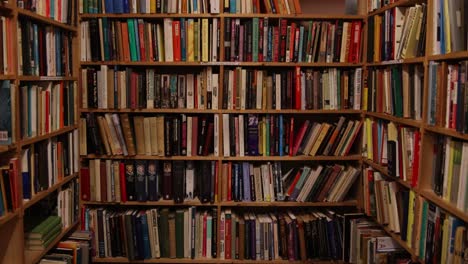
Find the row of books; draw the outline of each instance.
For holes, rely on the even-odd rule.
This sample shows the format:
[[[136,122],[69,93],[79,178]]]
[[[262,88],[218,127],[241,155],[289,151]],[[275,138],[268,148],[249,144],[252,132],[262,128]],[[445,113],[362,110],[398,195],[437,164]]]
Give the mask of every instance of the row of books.
[[[468,196],[466,195],[468,188],[468,164],[466,161],[468,157],[468,142],[462,142],[450,137],[436,136],[432,137],[433,143],[433,149],[434,151],[432,156],[433,160],[432,173],[432,187],[435,193],[464,212],[468,211]]]
[[[393,3],[397,2],[399,0],[368,0],[367,3],[367,11],[370,12],[371,12],[378,9]]]
[[[417,185],[420,170],[419,160],[420,154],[421,134],[418,130],[391,122],[387,122],[380,120],[376,121],[366,117],[363,133],[363,156],[381,165],[387,165],[388,175],[410,182],[413,187]]]
[[[16,142],[16,138],[15,129],[17,120],[15,116],[16,110],[16,96],[17,92],[16,89],[16,85],[8,80],[0,81],[0,102],[2,102],[0,105],[0,113],[3,113],[0,116],[0,145],[9,145]]]
[[[218,87],[219,83],[219,74],[214,72],[210,66],[199,71],[201,72],[189,73],[182,72],[178,74],[173,74],[161,73],[154,69],[148,69],[141,71],[137,69],[129,68],[120,69],[117,67],[110,67],[106,65],[101,65],[100,69],[90,68],[86,68],[82,69],[82,104],[83,108],[117,109],[124,109],[129,108],[134,109],[147,108],[145,109],[162,108],[201,109],[218,109],[219,91]]]
[[[71,0],[60,0],[62,1],[46,0],[39,1],[31,0],[17,0],[17,6],[33,12],[39,15],[47,17],[62,23],[73,25],[76,23],[76,19],[77,1]]]
[[[225,22],[224,37],[224,61],[283,62],[341,62],[356,63],[360,61],[361,53],[361,38],[362,28],[361,21],[354,21],[350,22],[341,20],[331,21],[289,21],[286,19],[280,19],[278,23],[274,20],[266,18],[253,18],[250,20],[242,20],[239,18],[232,18],[227,17]]]
[[[360,131],[362,122],[358,120],[348,120],[344,117],[340,117],[336,123],[320,122],[314,122],[311,120],[305,120],[299,123],[293,116],[273,115],[257,115],[253,114],[245,115],[235,115],[223,114],[222,120],[223,128],[223,153],[224,157],[235,156],[283,156],[287,155],[292,156],[305,155],[316,156],[320,155],[329,156],[345,156],[349,154],[356,138]]]
[[[283,165],[279,162],[261,164],[228,162],[222,164],[220,199],[224,201],[294,201],[305,202],[318,201],[339,202],[346,198],[349,190],[359,174],[358,170],[350,166],[344,166],[339,164],[322,166],[323,165],[312,166],[308,165],[300,167],[293,167],[286,172],[282,170]]]
[[[93,232],[92,246],[94,250],[93,255],[100,258],[109,257],[126,257],[131,261],[136,260],[160,258],[190,258],[194,259],[207,258],[217,258],[218,230],[217,225],[218,213],[216,208],[202,210],[202,209],[194,207],[184,209],[170,210],[166,208],[155,208],[144,210],[113,211],[102,208],[86,208],[84,213],[85,229]]]
[[[75,123],[76,112],[75,101],[74,101],[77,96],[77,82],[50,82],[37,84],[29,83],[20,87],[21,105],[21,134],[23,138],[29,138],[47,134],[69,126],[73,126]]]
[[[148,160],[132,160],[120,161],[93,159],[89,161],[88,166],[81,169],[81,177],[82,181],[81,190],[81,199],[87,201],[108,202],[144,201],[173,200],[178,203],[197,199],[203,203],[215,201],[217,195],[218,169],[218,165],[216,161],[170,161]]]
[[[60,189],[57,194],[57,214],[62,220],[62,224],[64,228],[70,227],[78,221],[80,216],[78,208],[79,208],[79,188],[80,188],[79,184],[76,180],[72,180]]]
[[[377,15],[369,20],[369,29],[367,58],[369,62],[375,62],[404,59],[424,56],[425,53],[426,33],[427,7],[425,3],[409,7],[397,7],[385,11],[384,15]]]
[[[190,19],[181,18],[179,19],[165,18],[161,21],[146,21],[142,19],[130,19],[123,20],[101,18],[84,21],[80,24],[81,36],[81,61],[88,61],[158,61],[162,62],[185,61],[189,62],[198,61],[204,62],[213,61],[219,61],[219,22],[217,18],[210,19],[206,18]]]
[[[56,215],[52,215],[41,221],[37,223],[33,223],[32,226],[26,226],[25,239],[25,247],[29,250],[43,250],[47,248],[55,239],[62,231],[63,226],[61,217]]]
[[[467,4],[462,0],[439,0],[433,4],[433,17],[438,18],[432,20],[432,33],[433,35],[432,54],[436,55],[467,50],[468,45],[466,36],[468,28],[468,13]]]
[[[384,113],[398,117],[409,118],[415,120],[422,120],[423,84],[423,78],[424,70],[422,65],[413,65],[400,67],[399,65],[390,66],[383,68],[370,68],[367,73],[368,77],[367,82],[368,86],[367,93],[367,106],[366,110],[374,112]]]
[[[13,212],[20,206],[20,202],[18,190],[19,181],[18,177],[18,169],[19,163],[17,158],[14,158],[9,161],[9,165],[3,166],[0,167],[0,217],[9,213]]]
[[[72,234],[62,241],[61,241],[44,256],[39,263],[42,264],[87,264],[91,263],[91,252],[92,250],[91,245],[92,233],[87,231],[83,231],[79,230],[72,233]]]
[[[23,75],[46,76],[72,76],[73,61],[72,56],[73,52],[72,41],[72,33],[56,27],[43,25],[26,19],[18,19],[18,35],[18,73]]]
[[[285,109],[323,109],[327,110],[350,109],[361,110],[361,101],[362,69],[344,70],[336,68],[331,68],[320,70],[304,69],[297,67],[293,70],[271,71],[263,71],[237,67],[234,69],[224,69],[222,107],[224,109],[274,109],[278,110]]]
[[[468,83],[466,79],[466,74],[468,67],[468,61],[464,61],[454,64],[443,65],[438,62],[431,61],[429,68],[428,113],[427,117],[429,125],[436,125],[442,127],[453,129],[461,133],[468,133],[468,100],[466,97],[468,94]]]
[[[6,75],[14,72],[13,66],[14,68],[14,60],[12,52],[13,47],[13,43],[10,37],[7,37],[10,31],[12,33],[13,27],[10,18],[4,16],[0,16],[0,54],[1,52],[0,59],[0,74]]]
[[[95,117],[94,113],[88,113],[85,118],[81,118],[80,123],[80,128],[83,129],[81,134],[82,138],[80,145],[82,155],[87,155],[88,153],[131,156],[136,155],[177,156],[206,156],[214,153],[216,157],[219,151],[218,146],[219,129],[218,116],[197,116],[176,115],[151,117],[137,116],[129,118],[128,114],[107,114]]]
[[[82,0],[79,4],[79,13],[101,14],[99,13],[114,14],[128,13],[137,14],[175,14],[173,13],[182,14],[201,14],[208,13],[215,14],[220,12],[220,0],[149,0],[145,1],[133,0],[128,1],[116,0],[104,0],[100,1],[94,0]]]
[[[21,152],[21,171],[23,186],[23,200],[30,200],[34,195],[51,187],[55,184],[60,182],[66,177],[78,172],[78,130],[55,137],[30,145]]]

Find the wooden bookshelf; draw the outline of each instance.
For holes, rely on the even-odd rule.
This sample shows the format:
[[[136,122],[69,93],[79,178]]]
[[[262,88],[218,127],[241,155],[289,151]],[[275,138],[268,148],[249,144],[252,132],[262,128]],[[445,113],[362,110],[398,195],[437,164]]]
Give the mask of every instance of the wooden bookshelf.
[[[75,77],[61,76],[27,76],[23,75],[16,78],[20,81],[77,81],[77,78]]]
[[[413,64],[422,63],[425,61],[425,57],[414,57],[416,58],[412,58],[395,60],[386,61],[376,62],[367,63],[366,65],[367,67],[384,66],[390,65],[405,64]]]
[[[80,65],[85,66],[111,65],[126,66],[198,66],[202,67],[211,66],[223,66],[266,67],[295,67],[320,68],[347,67],[345,68],[354,67],[361,67],[365,64],[359,63],[350,63],[332,62],[328,63],[316,62],[299,62],[295,63],[287,62],[232,62],[228,61],[222,62],[209,62],[211,61],[203,62],[170,62],[148,61],[82,61]]]
[[[435,204],[444,210],[462,220],[466,223],[467,221],[468,223],[468,214],[458,208],[453,204],[445,200],[439,196],[435,194],[433,190],[424,189],[420,191],[421,195],[422,196],[429,201]]]
[[[459,139],[466,141],[468,140],[468,134],[466,134],[460,133],[453,129],[451,129],[440,127],[428,125],[424,125],[424,129],[429,132],[431,132],[437,134],[443,135]]]
[[[420,128],[422,125],[422,121],[405,118],[395,117],[395,116],[384,113],[379,113],[367,111],[365,115],[379,119],[381,119],[408,126],[415,128]]]
[[[0,217],[0,228],[7,223],[12,220],[19,215],[19,210],[14,211],[16,212],[11,213],[7,213],[7,214]]]
[[[389,4],[383,7],[368,13],[369,16],[372,16],[384,13],[385,11],[396,7],[405,6],[411,6],[419,3],[423,3],[426,1],[424,0],[398,0],[391,4]]]
[[[391,176],[389,175],[387,167],[376,163],[373,161],[368,159],[364,159],[364,163],[376,170],[378,171],[382,174],[387,178],[397,182],[405,187],[409,189],[412,189],[411,183],[400,178]]]
[[[15,10],[20,17],[24,17],[25,18],[34,20],[42,23],[45,24],[60,28],[71,32],[77,32],[77,27],[66,24],[41,15],[35,13],[31,11],[20,8],[16,8]]]
[[[32,144],[48,139],[53,137],[71,132],[76,129],[77,129],[77,126],[76,125],[72,125],[74,126],[65,127],[56,131],[51,132],[44,135],[42,135],[30,138],[23,139],[20,143],[21,143],[21,146],[31,145]]]

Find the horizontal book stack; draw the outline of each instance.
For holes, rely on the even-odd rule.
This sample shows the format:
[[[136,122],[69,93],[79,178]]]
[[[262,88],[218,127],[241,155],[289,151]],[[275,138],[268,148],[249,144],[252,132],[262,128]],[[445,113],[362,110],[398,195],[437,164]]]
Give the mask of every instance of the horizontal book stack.
[[[218,118],[207,115],[198,116],[172,115],[148,117],[144,116],[135,116],[131,117],[127,114],[108,114],[95,116],[94,113],[87,113],[85,118],[80,118],[80,128],[82,128],[80,147],[81,155],[87,155],[87,153],[93,153],[99,155],[117,155],[132,156],[136,155],[175,156],[207,156],[213,154],[217,155],[219,151],[218,148]]]
[[[106,65],[102,65],[99,69],[93,68],[86,68],[81,70],[83,96],[82,97],[82,108],[116,109],[157,109],[161,108],[200,109],[218,109],[219,79],[219,74],[213,71],[210,66],[205,69],[198,72],[174,74],[162,73],[153,69],[147,69],[143,71],[137,69],[129,68],[120,69],[117,67],[110,67]]]
[[[23,75],[44,76],[72,76],[72,71],[73,61],[72,56],[73,52],[72,41],[72,36],[71,32],[58,28],[37,23],[30,20],[22,19],[18,21],[19,25],[18,32],[18,41],[19,45],[18,50],[18,72]]]
[[[77,82],[50,82],[37,84],[31,83],[26,83],[20,87],[21,107],[22,118],[21,123],[21,134],[23,138],[29,138],[47,134],[64,128],[70,126],[74,125],[76,116],[75,98],[77,97]]]
[[[432,50],[432,54],[436,55],[441,54],[445,54],[467,50],[467,38],[466,36],[468,28],[468,15],[467,4],[462,0],[441,0],[434,3],[433,8],[433,16],[439,19],[432,19],[432,31],[433,37]]]
[[[276,1],[254,0],[235,0],[231,1],[224,1],[224,12],[234,14],[256,14],[261,13],[276,14],[293,15],[298,14],[302,14],[301,4],[299,0],[280,0]]]
[[[245,115],[235,115],[223,114],[223,153],[224,157],[235,156],[296,156],[300,155],[321,156],[345,156],[349,154],[356,138],[360,131],[362,123],[360,120],[348,120],[344,117],[340,117],[336,123],[320,122],[313,122],[309,120],[295,120],[294,116],[272,115],[257,115],[253,114]]]
[[[329,110],[350,109],[361,110],[361,105],[362,68],[343,70],[336,68],[328,68],[323,70],[303,69],[297,67],[293,70],[270,71],[251,69],[238,67],[234,69],[224,69],[222,109],[270,109],[279,110],[286,109],[309,110]]]
[[[72,25],[76,24],[77,4],[74,0],[63,0],[59,1],[49,0],[36,1],[32,0],[17,0],[17,7],[25,9],[31,11],[37,14],[57,21],[61,23]]]
[[[420,131],[403,125],[398,125],[392,122],[387,122],[380,120],[375,121],[366,117],[363,141],[363,156],[373,161],[378,164],[387,165],[389,175],[409,182],[415,187],[418,181],[420,168],[419,164],[421,135]]]
[[[64,228],[67,228],[73,226],[73,224],[77,222],[79,218],[79,209],[78,211],[79,205],[79,185],[77,181],[70,181],[66,186],[62,187],[60,191],[57,193],[57,214],[62,220],[62,224]]]
[[[220,0],[151,0],[145,1],[133,0],[129,1],[115,0],[104,0],[98,2],[94,0],[85,0],[80,1],[79,8],[80,13],[98,14],[102,13],[113,14],[127,13],[134,14],[198,14],[210,13],[214,14],[219,13],[220,7]]]
[[[428,91],[429,95],[428,114],[427,118],[429,124],[456,130],[461,133],[468,133],[468,101],[466,97],[468,94],[468,84],[466,79],[466,75],[468,64],[467,60],[454,64],[449,64],[431,61],[429,68],[429,87]]]
[[[334,212],[329,211],[325,212],[313,211],[299,213],[290,211],[275,213],[252,213],[236,212],[229,209],[221,210],[220,225],[220,250],[219,254],[221,260],[228,259],[267,261],[276,260],[305,261],[311,259],[341,260],[342,256],[342,238],[343,231],[340,221]]]
[[[26,227],[25,241],[25,246],[30,250],[43,250],[49,246],[52,241],[61,233],[62,229],[62,219],[58,216],[50,216],[38,222],[31,222],[31,226]]]
[[[85,20],[80,24],[81,36],[81,61],[110,61],[114,60],[123,61],[145,61],[176,62],[180,61],[195,62],[219,61],[219,18],[173,19],[168,17],[158,21],[146,21],[142,19],[135,19],[131,18],[124,20],[109,19],[105,18]]]
[[[79,264],[86,264],[90,263],[91,249],[91,233],[86,231],[75,231],[65,240],[58,243],[55,248],[51,249],[51,251],[41,259],[40,264],[70,264],[74,263]]]
[[[224,25],[224,61],[282,62],[329,62],[356,63],[360,61],[361,55],[361,42],[362,26],[361,21],[354,21],[350,22],[341,20],[331,21],[293,21],[282,18],[278,21],[267,18],[253,18],[250,20],[242,20],[239,18],[234,18],[226,17]]]
[[[23,200],[29,200],[39,192],[44,191],[56,184],[62,182],[66,177],[78,172],[78,131],[75,131],[41,141],[37,143],[30,145],[21,152],[21,171],[23,187]]]
[[[346,167],[338,164],[325,166],[319,165],[313,167],[308,165],[301,167],[293,167],[287,171],[283,171],[281,162],[268,163],[259,165],[247,162],[237,163],[222,163],[221,185],[220,196],[221,201],[262,201],[271,202],[275,201],[322,202],[339,202],[344,200],[347,196],[348,191],[360,173],[357,169],[350,166]]]
[[[139,202],[165,200],[173,200],[178,203],[185,201],[192,201],[196,199],[202,203],[215,202],[218,190],[217,188],[218,178],[218,165],[216,161],[171,161],[149,160],[134,160],[118,161],[93,159],[89,161],[89,166],[81,168],[82,181],[81,186],[81,197],[83,201],[112,202],[116,202],[139,201]]]
[[[376,15],[369,19],[369,31],[367,57],[368,62],[375,62],[397,60],[424,56],[425,52],[426,38],[427,5],[423,3],[410,7],[400,6],[385,11],[383,15]]]
[[[8,35],[12,32],[13,28],[12,22],[10,18],[4,16],[0,16],[0,69],[0,73],[5,75],[14,73],[14,68],[16,64],[15,64],[13,55],[11,51],[13,47],[13,43]]]
[[[0,167],[0,216],[6,215],[8,213],[12,213],[20,206],[20,202],[18,190],[19,181],[18,174],[18,159],[10,159],[10,165]]]
[[[402,66],[396,65],[383,68],[370,68],[368,72],[368,77],[367,82],[368,86],[367,95],[367,110],[375,112],[384,113],[397,117],[408,118],[415,120],[422,120],[423,86],[423,78],[424,70],[422,65],[416,65]]]
[[[468,164],[466,161],[468,157],[468,142],[464,141],[460,141],[450,137],[438,136],[433,138],[433,147],[434,151],[432,156],[433,160],[432,173],[432,188],[437,195],[441,197],[446,201],[455,206],[462,211],[467,212],[468,210],[468,205],[466,191],[468,187]]]
[[[216,258],[217,254],[218,236],[217,209],[202,209],[194,207],[172,210],[165,208],[155,208],[144,210],[113,211],[101,208],[94,209],[86,207],[84,215],[87,224],[86,229],[94,232],[92,243],[93,253],[97,258],[112,257],[127,257],[130,261],[137,260],[161,258],[185,258],[189,259]]]
[[[16,104],[15,104],[17,96],[16,85],[8,80],[0,81],[0,102],[2,102],[0,105],[0,113],[3,113],[0,117],[0,146],[5,145],[9,145],[16,142],[16,136],[15,132],[16,128],[16,120],[15,116],[16,112]]]

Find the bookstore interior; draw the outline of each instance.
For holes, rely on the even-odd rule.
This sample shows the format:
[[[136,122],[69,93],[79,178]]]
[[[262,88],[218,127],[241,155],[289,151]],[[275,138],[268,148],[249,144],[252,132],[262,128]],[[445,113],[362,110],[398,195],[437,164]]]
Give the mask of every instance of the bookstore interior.
[[[0,0],[0,264],[177,263],[294,263],[352,263],[375,264],[431,263],[468,264],[468,0]]]

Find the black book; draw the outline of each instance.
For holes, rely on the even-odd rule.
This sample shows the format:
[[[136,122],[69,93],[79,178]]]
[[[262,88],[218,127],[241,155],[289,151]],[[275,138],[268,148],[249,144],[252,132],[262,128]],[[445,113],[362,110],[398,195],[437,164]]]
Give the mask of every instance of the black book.
[[[168,258],[169,256],[169,221],[169,209],[165,208],[161,210],[160,211],[159,218],[160,218],[158,222],[159,224],[158,229],[159,227],[159,236],[164,239],[160,239],[160,254],[161,258]]]
[[[96,119],[94,115],[94,113],[86,113],[87,136],[87,138],[88,153],[94,153],[97,155],[103,154],[101,140],[99,131],[96,123]]]
[[[206,116],[203,116],[199,118],[199,123],[198,128],[199,126],[198,136],[197,156],[202,156],[203,154],[203,150],[205,145],[206,139],[208,132],[208,121]]]
[[[98,24],[98,20],[94,18],[89,20],[89,31],[91,47],[96,47],[96,48],[92,49],[91,50],[91,57],[92,61],[100,61],[101,59],[101,52],[100,48],[97,48],[97,47],[100,47],[100,41]]]
[[[172,190],[172,163],[169,161],[164,161],[163,164],[163,169],[162,186],[163,188],[161,189],[162,195],[164,200],[171,200],[173,195]]]
[[[217,174],[216,176],[217,167],[218,165],[216,161],[211,161],[211,168],[210,191],[210,202],[213,203],[215,202],[215,198],[216,178]]]
[[[229,61],[230,60],[231,48],[231,18],[227,17],[225,22],[224,47],[225,51],[224,52],[224,59],[225,61]],[[223,93],[226,95],[227,95],[227,93]],[[224,75],[227,76],[229,75]],[[224,108],[225,109],[228,107]]]
[[[176,117],[172,118],[172,134],[169,135],[172,137],[172,155],[175,156],[180,156],[182,151],[181,149],[182,141],[181,137],[182,131],[181,124],[181,120],[179,117]]]
[[[137,160],[135,161],[136,173],[135,192],[137,201],[146,201],[147,199],[147,190],[146,192],[147,184],[147,180],[146,161],[142,160]]]
[[[95,69],[93,68],[88,68],[87,71],[87,79],[88,99],[88,107],[91,108],[97,108],[98,106],[98,102],[97,73]]]
[[[146,107],[146,88],[145,88],[147,83],[146,82],[146,74],[142,74],[141,71],[138,75],[137,84],[138,97],[137,102],[137,107],[141,109]]]
[[[161,94],[161,75],[156,73],[154,75],[154,107],[157,108],[161,108],[161,99],[162,101]]]
[[[139,240],[142,235],[137,218],[138,211],[133,211],[132,215],[131,216],[131,224],[133,228],[132,227],[133,242],[134,260],[138,260],[142,259],[142,258],[140,247],[142,250],[143,246],[141,245]]]
[[[133,211],[127,211],[124,216],[124,225],[125,231],[124,231],[126,239],[126,248],[127,256],[129,260],[135,260],[135,254],[133,229],[134,225],[132,222],[132,217]]]
[[[231,115],[229,118],[229,127],[230,131],[229,135],[230,151],[230,156],[236,156],[236,144],[235,125],[235,120],[234,116]]]
[[[135,192],[136,182],[135,184],[136,178],[135,167],[133,163],[133,161],[125,161],[125,180],[127,196],[127,200],[130,201],[135,201],[136,199]]]
[[[256,194],[255,183],[254,176],[253,165],[249,165],[249,170],[250,188],[250,193],[251,201],[256,201],[256,197],[255,192]]]
[[[199,197],[202,203],[206,203],[210,201],[212,199],[210,198],[211,192],[211,166],[209,161],[205,161],[201,162],[201,173],[197,174],[197,177],[201,180],[199,181],[200,185],[198,186],[200,190],[200,197]]]
[[[175,203],[181,203],[184,201],[185,191],[185,165],[184,161],[176,160],[177,161],[173,161],[173,198]]]
[[[135,234],[136,248],[135,248],[138,253],[135,259],[140,259],[138,260],[144,259],[145,256],[144,251],[143,232],[142,223],[141,219],[142,217],[140,213],[135,213],[132,219],[132,222],[134,222]]]
[[[229,70],[224,70],[224,75],[225,77],[223,79],[223,94],[222,99],[223,97],[222,104],[222,109],[227,109],[228,107],[228,96],[229,78],[228,79],[229,74]],[[226,18],[226,20],[230,19],[231,18]]]
[[[218,224],[217,226],[218,213],[217,208],[213,208],[212,213],[212,219],[213,217],[212,226],[212,253],[211,251],[212,255],[213,258],[217,258],[217,236]]]
[[[316,153],[318,153],[315,155],[323,155],[323,153],[331,137],[334,132],[335,128],[336,130],[336,125],[331,125],[326,135],[318,149]]]
[[[32,30],[32,26],[30,21],[18,21],[20,22],[22,39],[22,45],[23,65],[23,74],[26,75],[30,75],[32,74],[31,67],[32,49],[31,44],[32,46],[32,41],[30,31]]]
[[[152,161],[148,161],[147,176],[148,186],[148,200],[151,201],[156,201],[160,199],[160,181],[161,175],[160,164],[158,160],[150,160]]]
[[[13,199],[12,195],[11,184],[10,173],[8,169],[3,169],[2,172],[2,176],[3,180],[2,183],[5,191],[6,201],[5,201],[9,212],[13,212]]]
[[[98,233],[98,246],[99,256],[100,258],[104,258],[105,257],[105,253],[104,230],[104,221],[103,208],[99,208],[97,209],[97,213]]]
[[[173,135],[172,126],[172,117],[167,116],[165,117],[164,118],[164,142],[165,156],[171,156],[172,152],[172,147],[173,149],[172,143],[173,145],[172,139]]]

